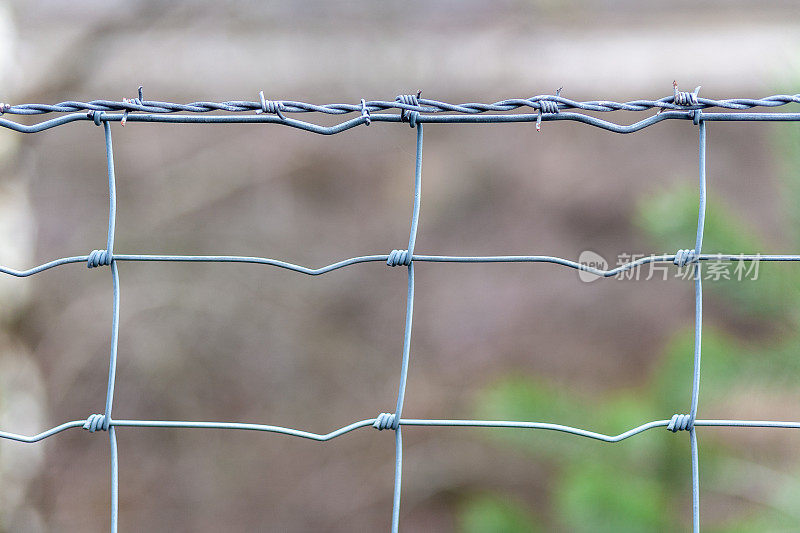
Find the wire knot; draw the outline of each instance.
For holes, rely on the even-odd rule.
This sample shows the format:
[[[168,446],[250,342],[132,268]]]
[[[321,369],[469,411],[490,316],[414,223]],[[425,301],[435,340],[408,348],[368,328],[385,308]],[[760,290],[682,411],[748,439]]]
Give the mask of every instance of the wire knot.
[[[690,415],[686,414],[674,414],[666,428],[674,433],[680,431],[688,430],[692,430],[694,426],[694,421]]]
[[[11,105],[6,103],[0,102],[0,116],[2,115],[6,112],[12,107]]]
[[[698,259],[698,255],[694,249],[682,249],[678,250],[673,261],[674,264],[680,267],[683,267],[690,263],[696,262]]]
[[[416,126],[419,115],[418,111],[401,108],[400,114],[401,122],[408,122],[413,129]],[[395,100],[400,103],[411,106],[419,107],[419,98],[421,94],[421,90],[415,95],[398,95]]]
[[[410,266],[412,261],[412,254],[407,250],[392,250],[387,259],[387,266],[393,267],[401,265],[406,266]]]
[[[366,105],[365,99],[361,99],[361,114],[362,116],[365,120],[366,125],[368,126],[372,123],[371,122],[370,112]]]
[[[546,113],[555,114],[559,112],[558,102],[553,101],[549,100],[539,100],[540,107],[539,111],[542,113]]]
[[[542,117],[544,113],[553,114],[559,113],[559,106],[557,101],[553,100],[546,99],[542,99],[538,101],[539,106],[536,124],[537,133],[541,131],[541,125]],[[560,87],[556,92],[555,96],[559,98],[561,90],[564,88]]]
[[[106,266],[110,265],[113,259],[113,255],[107,250],[93,250],[89,255],[87,259],[87,268],[94,268],[100,266]]]
[[[694,91],[690,92],[683,92],[678,90],[678,86],[676,81],[673,81],[673,88],[674,92],[673,99],[673,103],[678,105],[687,106],[699,105],[698,97],[698,93],[701,87],[702,86],[697,86]]]
[[[125,98],[122,99],[123,103],[135,105],[139,106],[143,106],[143,86],[138,86],[138,98],[129,99]],[[120,126],[125,126],[128,116],[130,110],[126,108],[123,113],[123,116],[120,122]]]
[[[380,431],[385,429],[389,429],[396,430],[399,426],[399,420],[394,414],[390,413],[380,413],[373,424],[373,427]]]
[[[110,425],[110,418],[100,414],[91,414],[87,419],[84,425],[83,424],[83,429],[89,430],[90,432],[101,431],[107,431]]]
[[[93,120],[95,124],[95,125],[100,126],[102,122],[102,120],[104,113],[103,111],[91,110],[87,112],[87,116]]]
[[[261,109],[256,111],[257,114],[266,113],[276,114],[281,120],[285,120],[283,113],[285,109],[284,105],[282,101],[278,101],[266,100],[263,91],[260,91],[259,96],[261,105]]]

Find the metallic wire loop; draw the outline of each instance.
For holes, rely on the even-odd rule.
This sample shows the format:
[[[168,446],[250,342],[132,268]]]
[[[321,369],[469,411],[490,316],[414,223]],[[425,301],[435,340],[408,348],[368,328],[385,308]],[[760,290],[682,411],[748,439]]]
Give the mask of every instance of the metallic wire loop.
[[[373,427],[380,431],[385,429],[389,429],[396,430],[399,426],[399,419],[392,413],[380,413],[373,424]]]
[[[683,106],[693,106],[699,104],[698,95],[701,86],[697,86],[692,92],[682,92],[678,90],[677,82],[673,81],[673,103]]]
[[[674,433],[680,431],[691,430],[694,426],[693,420],[689,414],[675,414],[671,418],[666,428]]]
[[[419,115],[419,111],[401,108],[400,113],[401,122],[408,122],[411,127],[415,128]],[[406,105],[419,107],[419,94],[415,95],[399,95],[394,99],[398,102]]]
[[[361,114],[362,116],[365,120],[366,125],[369,126],[371,123],[370,111],[366,105],[365,99],[361,99]]]
[[[541,125],[542,117],[544,113],[555,114],[559,113],[559,105],[557,101],[543,99],[539,99],[537,104],[539,104],[537,117],[536,122],[536,128],[537,132],[541,132]],[[563,87],[556,90],[556,97],[560,97],[560,93]]]
[[[387,259],[387,265],[391,267],[400,266],[409,266],[412,261],[412,256],[408,250],[392,250]]]
[[[104,415],[100,414],[91,414],[87,419],[82,428],[90,432],[101,431],[108,431],[110,423],[110,419]]]
[[[87,259],[87,268],[94,268],[100,266],[106,266],[110,265],[113,259],[113,255],[106,250],[93,250],[89,255]]]
[[[279,101],[266,100],[263,91],[260,91],[259,96],[261,105],[261,109],[255,111],[258,114],[263,113],[267,113],[276,114],[281,120],[285,120],[285,116],[283,115],[284,107],[283,102]]]
[[[132,99],[124,98],[122,99],[123,103],[133,105],[140,107],[143,107],[143,86],[138,86],[138,97]],[[130,109],[126,107],[123,112],[123,116],[120,121],[121,126],[125,126]]]
[[[682,249],[677,251],[673,263],[678,266],[682,267],[690,263],[697,262],[698,260],[698,255],[694,250],[686,249]]]

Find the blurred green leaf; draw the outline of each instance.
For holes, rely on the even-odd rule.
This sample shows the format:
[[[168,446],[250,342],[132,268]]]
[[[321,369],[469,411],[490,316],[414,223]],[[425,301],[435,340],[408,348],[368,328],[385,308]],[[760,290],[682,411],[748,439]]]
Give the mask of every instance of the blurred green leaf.
[[[560,387],[553,383],[542,382],[516,375],[500,380],[479,392],[476,398],[477,417],[487,419],[516,420],[556,423],[586,428],[597,428],[598,416],[586,407],[592,404],[590,399],[581,397],[580,391],[566,387]],[[546,455],[550,461],[570,460],[585,450],[583,439],[572,436],[545,430],[529,430],[510,429],[493,431],[489,436],[538,456]]]
[[[730,279],[720,278],[704,282],[705,288],[734,302],[736,306],[731,310],[752,316],[796,314],[797,302],[800,297],[800,274],[793,265],[761,262],[757,264],[731,262],[726,270]],[[674,253],[679,248],[694,248],[698,211],[697,188],[688,184],[682,184],[668,190],[662,190],[641,200],[638,204],[634,222],[649,237],[658,253]],[[770,253],[762,247],[764,241],[747,227],[741,215],[737,215],[720,200],[712,200],[707,207],[703,246],[703,253]],[[740,277],[736,272],[737,266],[745,268]],[[705,262],[703,268],[708,274],[710,262]]]
[[[739,382],[756,380],[772,388],[794,388],[800,379],[800,350],[793,336],[773,346],[765,342],[752,346],[724,332],[705,325],[703,332],[701,366],[700,404],[723,402]],[[693,371],[694,331],[687,328],[675,334],[665,347],[663,356],[653,376],[654,401],[658,406],[659,412],[685,412],[689,407],[689,395]]]
[[[555,493],[557,513],[567,530],[577,532],[607,532],[674,531],[680,528],[673,522],[671,513],[666,512],[668,500],[663,488],[657,479],[624,469],[615,464],[594,461],[578,463],[568,469]]]
[[[668,342],[660,363],[653,376],[652,390],[658,409],[666,415],[687,412],[689,408],[694,362],[694,331],[688,328],[679,332]],[[713,328],[706,326],[703,331],[702,342],[700,404],[717,400],[729,394],[731,388],[741,377],[746,368],[750,353],[734,338]]]
[[[470,495],[461,505],[458,512],[459,531],[463,533],[507,533],[528,532],[535,533],[543,530],[538,524],[535,518],[526,507],[510,498],[488,493]]]
[[[797,477],[797,466],[787,465],[779,470],[747,460],[723,453],[716,453],[702,460],[702,476],[706,493],[718,498],[722,496],[738,502],[721,522],[705,529],[717,533],[735,533],[773,531],[797,531],[800,518],[797,502],[800,497],[800,482]]]

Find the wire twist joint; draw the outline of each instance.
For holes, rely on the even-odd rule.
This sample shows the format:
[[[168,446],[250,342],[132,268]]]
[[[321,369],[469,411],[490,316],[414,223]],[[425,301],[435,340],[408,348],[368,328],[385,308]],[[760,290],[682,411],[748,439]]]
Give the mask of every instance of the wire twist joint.
[[[678,250],[673,261],[676,266],[683,267],[690,263],[698,262],[698,255],[694,249],[682,249]]]
[[[82,428],[91,432],[100,431],[107,431],[110,425],[110,418],[100,414],[91,414],[87,419]]]
[[[87,112],[87,116],[94,121],[95,125],[100,126],[102,123],[102,119],[104,115],[104,111],[91,110]]]
[[[694,421],[690,414],[674,414],[666,428],[674,433],[680,431],[688,430],[689,431],[694,428]]]
[[[415,110],[401,109],[400,116],[402,122],[408,122],[411,128],[415,128],[419,117],[419,112]],[[421,95],[421,90],[415,95],[398,95],[394,100],[400,103],[411,106],[419,107],[419,98]]]
[[[282,120],[286,120],[285,116],[282,114],[285,109],[284,105],[282,101],[278,101],[266,100],[263,91],[260,91],[259,96],[261,105],[261,109],[255,111],[257,114],[266,113],[270,113],[275,114]]]
[[[361,104],[361,113],[362,117],[365,119],[365,123],[368,127],[371,123],[371,119],[370,112],[366,104],[365,99],[361,99],[360,106]]]
[[[538,102],[538,114],[536,124],[537,133],[541,131],[541,124],[543,113],[554,114],[559,113],[559,106],[557,101],[548,99],[540,99]],[[560,92],[564,87],[560,87],[555,94],[556,98],[560,96]]]
[[[399,266],[401,265],[406,266],[410,266],[412,261],[412,254],[407,250],[392,250],[387,259],[387,265],[391,267]]]
[[[399,426],[399,418],[397,418],[395,414],[389,413],[380,413],[373,424],[373,427],[380,431],[385,429],[389,429],[396,430]]]
[[[678,90],[678,86],[676,81],[673,81],[673,103],[677,105],[688,106],[699,105],[698,94],[701,86],[697,86],[692,92],[683,92]]]
[[[89,255],[87,259],[87,268],[94,268],[100,266],[109,266],[113,260],[113,254],[106,250],[93,250]]]

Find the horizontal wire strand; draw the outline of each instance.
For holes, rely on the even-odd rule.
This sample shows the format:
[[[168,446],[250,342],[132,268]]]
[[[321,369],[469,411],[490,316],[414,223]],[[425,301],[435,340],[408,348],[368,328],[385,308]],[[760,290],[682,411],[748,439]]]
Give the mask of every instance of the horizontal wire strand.
[[[540,95],[527,98],[513,98],[491,103],[471,103],[453,104],[437,100],[418,98],[415,105],[401,101],[371,100],[356,104],[333,103],[320,105],[303,102],[280,100],[282,113],[306,113],[311,112],[337,115],[341,114],[397,110],[415,111],[421,113],[455,112],[469,114],[510,111],[522,108],[549,111],[549,102],[557,105],[559,109],[576,109],[599,112],[628,111],[695,109],[717,108],[743,110],[759,107],[776,107],[800,102],[800,94],[790,95],[783,94],[754,99],[742,98],[722,99],[696,98],[696,103],[689,105],[675,101],[674,95],[655,100],[642,99],[625,102],[601,100],[579,102],[557,95]],[[263,102],[254,101],[197,102],[182,104],[152,100],[138,101],[126,99],[120,101],[106,100],[96,100],[88,102],[68,101],[55,104],[30,104],[7,105],[3,110],[4,114],[35,115],[51,113],[66,113],[80,111],[120,111],[169,114],[178,112],[203,113],[216,111],[233,112],[254,112],[263,110]]]
[[[380,114],[362,115],[331,126],[325,126],[288,117],[281,118],[277,116],[260,114],[248,115],[199,115],[132,114],[104,112],[98,120],[106,122],[135,122],[188,124],[273,123],[324,135],[338,134],[356,127],[374,122],[385,122],[402,123],[401,116],[394,114]],[[416,122],[426,124],[447,124],[517,123],[567,120],[579,122],[616,133],[625,134],[633,133],[665,120],[694,120],[695,111],[683,106],[681,111],[666,111],[627,125],[609,121],[581,113],[563,112],[542,115],[538,114],[430,115],[418,115]],[[800,121],[800,113],[707,112],[702,115],[704,121]],[[23,133],[36,133],[77,121],[91,121],[96,119],[85,113],[72,113],[30,125],[26,125],[0,117],[0,126]]]
[[[482,428],[537,429],[565,433],[611,443],[622,441],[651,429],[659,427],[667,427],[671,420],[653,420],[616,435],[611,435],[566,425],[553,423],[495,420],[444,419],[400,419],[399,426],[420,426]],[[251,423],[168,420],[110,420],[109,427],[126,427],[190,429],[227,429],[275,433],[298,437],[316,441],[328,441],[361,428],[372,426],[378,419],[372,418],[358,421],[324,434],[286,427]],[[788,421],[720,419],[698,419],[693,422],[695,427],[757,428],[800,429],[800,422]],[[0,438],[23,443],[36,443],[73,428],[83,427],[87,420],[74,420],[30,436],[0,430]]]
[[[116,261],[141,262],[184,262],[207,263],[237,263],[256,264],[276,267],[313,276],[320,275],[361,263],[378,262],[386,262],[391,254],[359,256],[346,259],[317,268],[308,267],[280,260],[262,257],[223,255],[159,255],[137,254],[114,254],[112,258]],[[630,261],[611,269],[599,269],[571,260],[554,256],[520,255],[476,256],[416,255],[412,256],[414,262],[453,263],[547,263],[559,265],[603,277],[611,277],[634,268],[652,263],[674,263],[677,254],[648,256]],[[790,254],[700,254],[695,259],[699,261],[719,261],[724,262],[747,261],[783,262],[800,261],[800,255]],[[64,265],[76,263],[86,263],[90,255],[59,258],[25,270],[20,270],[0,265],[0,272],[15,277],[28,277]]]

